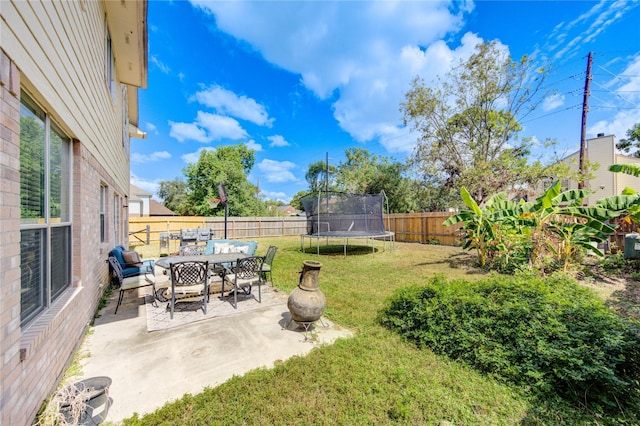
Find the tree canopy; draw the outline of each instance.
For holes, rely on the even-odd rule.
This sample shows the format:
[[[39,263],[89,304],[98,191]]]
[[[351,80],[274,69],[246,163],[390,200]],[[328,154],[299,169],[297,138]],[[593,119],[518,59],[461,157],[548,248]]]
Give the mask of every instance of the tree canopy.
[[[170,181],[161,181],[158,190],[158,196],[164,200],[163,205],[178,215],[185,215],[186,202],[188,191],[189,190],[187,184],[181,178],[177,178]]]
[[[257,187],[248,181],[248,174],[251,170],[255,161],[255,152],[242,144],[228,146],[221,146],[213,151],[204,150],[196,163],[192,163],[183,169],[183,173],[186,178],[186,183],[178,179],[171,181],[161,181],[158,195],[165,199],[165,205],[181,215],[220,216],[224,214],[224,204],[220,203],[216,208],[212,208],[207,201],[210,198],[219,198],[218,189],[219,184],[224,184],[228,198],[228,216],[250,216],[263,215],[265,211],[264,204],[259,200]],[[167,199],[171,206],[167,205]]]
[[[349,148],[345,150],[346,160],[335,166],[329,165],[329,191],[334,191],[363,194],[377,194],[384,191],[389,201],[389,208],[391,212],[401,212],[414,211],[417,205],[415,195],[412,189],[412,181],[406,177],[406,165],[388,157],[374,155],[362,148]],[[297,208],[302,208],[299,199],[306,195],[325,191],[327,176],[326,171],[327,167],[326,162],[319,160],[309,165],[306,177],[309,184],[309,191],[298,192],[292,201],[292,205]]]
[[[544,177],[545,173],[533,173],[544,169],[539,165],[530,165],[528,161],[530,141],[517,136],[522,129],[519,121],[535,110],[544,97],[542,86],[548,73],[545,69],[537,67],[531,59],[525,56],[516,62],[503,52],[498,43],[491,42],[478,45],[474,54],[467,60],[454,67],[445,77],[429,88],[419,76],[414,80],[411,88],[405,95],[405,101],[401,104],[405,125],[409,125],[420,134],[416,148],[410,160],[417,173],[433,196],[446,200],[454,200],[463,185],[480,203],[493,193],[522,185],[533,184]]]
[[[627,138],[620,139],[616,145],[616,149],[617,148],[625,153],[625,154],[634,156],[635,157],[640,157],[640,123],[636,123],[632,128],[627,130],[626,134]]]

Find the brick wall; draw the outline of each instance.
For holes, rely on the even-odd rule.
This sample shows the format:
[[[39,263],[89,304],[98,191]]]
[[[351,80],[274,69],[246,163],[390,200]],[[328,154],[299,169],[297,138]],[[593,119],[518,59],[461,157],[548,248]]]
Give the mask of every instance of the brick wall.
[[[19,71],[9,58],[0,49],[0,207],[0,349],[1,353],[0,376],[0,400],[1,424],[10,424],[4,414],[7,410],[11,410],[19,387],[21,378],[20,347],[20,243],[19,171],[20,167],[19,160],[19,112],[20,78]]]
[[[101,244],[99,236],[99,190],[101,182],[108,183],[113,190],[114,184],[103,168],[83,146],[80,141],[73,141],[73,164],[72,285],[45,312],[26,327],[20,327],[20,161],[19,121],[20,71],[0,48],[0,286],[0,425],[31,425],[42,404],[54,391],[92,319],[107,280],[106,252],[116,243],[111,240]],[[121,193],[127,193],[121,188],[114,188]],[[112,212],[114,207],[109,205],[107,211]],[[108,200],[112,201],[112,191]]]

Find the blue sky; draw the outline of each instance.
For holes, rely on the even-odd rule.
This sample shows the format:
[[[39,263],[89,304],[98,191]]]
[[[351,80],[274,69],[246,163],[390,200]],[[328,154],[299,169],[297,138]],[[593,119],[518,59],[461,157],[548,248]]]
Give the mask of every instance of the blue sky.
[[[414,77],[420,76],[428,83],[473,53],[474,46],[483,41],[498,40],[515,60],[526,54],[540,61],[550,59],[553,70],[546,87],[555,91],[523,124],[522,137],[532,137],[534,141],[557,140],[559,154],[575,152],[580,144],[581,108],[588,52],[594,53],[587,137],[595,137],[598,133],[613,134],[619,139],[640,119],[640,1],[350,1],[340,2],[322,1],[234,1],[150,1],[148,15],[149,37],[149,63],[148,88],[139,91],[139,127],[148,134],[146,139],[131,139],[131,182],[155,195],[160,181],[183,177],[182,170],[190,162],[196,162],[201,150],[243,142],[256,151],[256,162],[248,180],[259,186],[263,199],[276,199],[288,202],[295,193],[308,188],[304,177],[308,164],[328,157],[334,165],[345,160],[344,150],[360,146],[372,153],[402,161],[410,154],[418,136],[403,126],[400,105]],[[552,158],[539,146],[533,150],[536,158]]]

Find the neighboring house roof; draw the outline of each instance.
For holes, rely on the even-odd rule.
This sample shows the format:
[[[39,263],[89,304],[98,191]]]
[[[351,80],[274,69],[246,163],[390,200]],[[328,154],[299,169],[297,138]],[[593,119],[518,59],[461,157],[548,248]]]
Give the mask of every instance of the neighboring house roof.
[[[138,197],[141,197],[150,198],[154,195],[149,192],[132,184],[130,184],[130,196],[133,198],[134,195]]]
[[[176,214],[171,210],[166,207],[157,201],[150,199],[149,202],[149,208],[150,210],[149,215],[152,216],[175,216]]]
[[[284,214],[290,215],[294,215],[298,214],[298,210],[289,205],[287,206],[278,206],[277,209],[280,212]]]

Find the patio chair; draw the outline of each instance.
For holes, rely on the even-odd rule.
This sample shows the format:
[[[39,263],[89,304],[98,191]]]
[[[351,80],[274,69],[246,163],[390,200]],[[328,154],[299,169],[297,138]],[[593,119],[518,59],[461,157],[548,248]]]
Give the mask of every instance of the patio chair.
[[[170,263],[171,283],[170,300],[169,302],[171,319],[173,319],[174,310],[176,302],[194,302],[202,299],[202,308],[205,315],[207,312],[207,307],[209,288],[209,261],[183,261],[183,262]]]
[[[234,268],[224,275],[222,285],[222,294],[224,294],[224,287],[226,282],[233,286],[234,308],[237,309],[237,299],[238,291],[242,290],[245,295],[250,295],[253,285],[258,285],[258,302],[261,303],[261,285],[263,284],[262,277],[262,265],[264,261],[264,257],[258,256],[249,257],[238,259]]]
[[[261,270],[262,272],[262,276],[266,279],[268,274],[270,279],[266,281],[273,283],[272,282],[272,264],[276,253],[278,248],[277,246],[269,246],[266,254],[264,260]]]
[[[116,314],[119,307],[122,302],[125,291],[132,290],[147,286],[152,286],[154,298],[156,293],[155,284],[155,275],[148,273],[141,275],[124,278],[123,275],[123,271],[120,263],[115,256],[109,256],[108,260],[112,277],[112,283],[116,284],[120,289],[118,301],[114,315]]]

